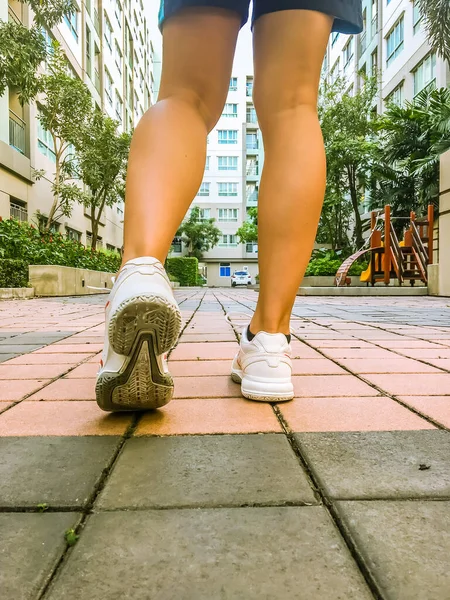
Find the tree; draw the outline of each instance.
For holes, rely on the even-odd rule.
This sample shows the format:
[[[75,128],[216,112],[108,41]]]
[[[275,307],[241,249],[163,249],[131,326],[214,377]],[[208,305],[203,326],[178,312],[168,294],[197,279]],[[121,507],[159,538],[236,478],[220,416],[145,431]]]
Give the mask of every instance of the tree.
[[[248,209],[248,213],[249,219],[245,221],[241,227],[237,230],[236,234],[239,240],[239,243],[246,244],[256,244],[258,241],[258,211],[257,207],[252,207]]]
[[[131,135],[127,133],[121,133],[117,131],[118,123],[97,110],[93,116],[81,139],[81,143],[77,150],[73,172],[76,177],[85,184],[86,190],[80,200],[88,210],[91,223],[92,241],[91,247],[95,250],[97,245],[99,225],[105,207],[111,207],[120,199],[124,199],[126,169],[131,139]]]
[[[428,33],[430,44],[435,52],[443,58],[450,64],[450,4],[449,0],[414,0],[424,20],[424,23]]]
[[[369,78],[365,80],[364,86],[353,95],[344,92],[345,81],[339,80],[330,85],[324,84],[322,90],[319,111],[325,143],[328,164],[327,171],[327,179],[331,197],[337,198],[341,204],[345,195],[349,197],[353,211],[355,245],[360,248],[363,244],[363,229],[360,209],[368,174],[377,148],[376,133],[376,120],[372,112],[377,93],[377,83],[376,78]]]
[[[39,85],[41,92],[36,100],[38,111],[38,118],[43,128],[49,132],[53,142],[55,158],[55,170],[52,183],[53,202],[44,229],[48,231],[55,220],[62,216],[70,216],[74,200],[83,201],[82,191],[73,180],[73,155],[70,148],[80,149],[84,138],[86,129],[93,110],[91,97],[88,87],[82,82],[69,74],[65,56],[55,41],[53,48],[53,52],[48,61],[48,73],[39,76]]]
[[[12,22],[0,22],[0,97],[8,87],[18,94],[19,99],[22,104],[29,102],[39,93],[39,85],[38,68],[45,59],[47,54],[46,43],[42,28],[50,30],[66,15],[77,9],[73,0],[26,0],[34,12],[34,20],[32,25],[29,29],[20,23]]]
[[[215,247],[218,243],[222,234],[220,230],[215,225],[215,219],[201,219],[201,209],[195,206],[191,211],[188,219],[181,224],[176,236],[181,236],[183,243],[187,245],[188,251],[188,256],[197,258],[198,260],[202,259],[203,253]]]

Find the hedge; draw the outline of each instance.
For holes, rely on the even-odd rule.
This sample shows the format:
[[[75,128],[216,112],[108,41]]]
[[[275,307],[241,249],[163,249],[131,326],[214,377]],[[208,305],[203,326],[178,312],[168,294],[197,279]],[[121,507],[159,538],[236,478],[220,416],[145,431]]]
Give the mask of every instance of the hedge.
[[[168,258],[166,262],[166,268],[168,273],[174,280],[179,282],[181,286],[190,286],[188,287],[196,286],[198,281],[198,259],[194,257],[175,257],[171,258]]]
[[[0,262],[0,288],[21,288],[28,287],[29,279],[28,265],[25,260],[17,259],[2,259]]]

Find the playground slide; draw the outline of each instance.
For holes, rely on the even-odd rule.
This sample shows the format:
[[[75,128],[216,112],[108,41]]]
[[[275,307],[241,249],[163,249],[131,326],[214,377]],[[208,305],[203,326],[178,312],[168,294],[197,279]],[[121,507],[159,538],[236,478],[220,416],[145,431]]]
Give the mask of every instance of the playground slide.
[[[361,273],[360,280],[362,282],[366,283],[371,281],[371,265],[369,261],[369,265],[367,269]],[[399,244],[401,247],[405,247],[405,243],[403,239]],[[382,259],[383,263],[383,267],[384,265],[384,255]],[[383,242],[381,246],[384,246]]]

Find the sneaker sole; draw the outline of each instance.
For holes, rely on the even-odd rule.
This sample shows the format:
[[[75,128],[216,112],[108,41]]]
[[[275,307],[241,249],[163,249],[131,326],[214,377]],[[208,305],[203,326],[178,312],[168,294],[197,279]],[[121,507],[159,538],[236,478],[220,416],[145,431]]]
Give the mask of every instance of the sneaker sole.
[[[254,392],[245,388],[243,384],[242,377],[236,372],[231,372],[231,379],[236,383],[241,384],[241,392],[243,397],[250,400],[254,401],[272,403],[288,402],[294,399],[294,392],[285,392],[279,393],[275,392],[271,393],[267,392],[263,393],[259,392]]]
[[[177,307],[161,298],[152,296],[134,298],[121,305],[111,319],[109,329],[109,340],[115,352],[129,357],[124,370],[118,373],[106,372],[98,376],[96,387],[96,396],[99,407],[108,412],[123,411],[139,411],[157,409],[167,404],[172,399],[174,387],[172,377],[168,374],[161,371],[156,357],[168,351],[176,344],[181,328],[181,316]]]

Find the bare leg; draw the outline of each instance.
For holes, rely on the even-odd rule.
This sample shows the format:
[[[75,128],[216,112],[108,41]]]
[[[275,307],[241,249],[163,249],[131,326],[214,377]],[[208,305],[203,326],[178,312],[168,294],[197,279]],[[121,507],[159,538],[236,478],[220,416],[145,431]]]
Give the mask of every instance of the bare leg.
[[[167,21],[163,34],[163,72],[158,104],[149,109],[136,128],[131,148],[126,191],[124,263],[139,256],[152,256],[163,262],[168,254],[173,238],[200,186],[205,168],[207,134],[214,127],[222,112],[228,89],[240,20],[238,13],[221,9],[193,8],[181,12]]]
[[[291,313],[297,292],[310,258],[324,197],[326,174],[326,165],[323,141],[317,114],[317,102],[321,68],[333,22],[332,18],[315,11],[296,10],[279,12],[262,16],[255,24],[254,42],[255,54],[255,75],[254,100],[264,140],[265,162],[261,183],[259,202],[259,243],[260,293],[257,308],[251,324],[251,330],[254,335],[262,330],[271,333],[288,333]]]

